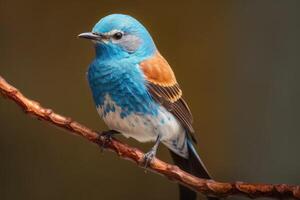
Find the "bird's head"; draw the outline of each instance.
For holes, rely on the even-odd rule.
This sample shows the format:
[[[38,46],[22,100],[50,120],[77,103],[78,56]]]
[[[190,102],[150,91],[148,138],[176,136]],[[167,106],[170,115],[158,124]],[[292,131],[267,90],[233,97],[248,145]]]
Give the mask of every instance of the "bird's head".
[[[132,17],[127,15],[119,14],[113,14],[107,16],[103,18],[93,27],[92,32],[81,33],[78,37],[87,39],[91,40],[95,43],[96,53],[97,57],[106,58],[124,58],[132,56],[145,57],[153,55],[156,49],[155,45],[149,33],[143,25],[138,21]]]

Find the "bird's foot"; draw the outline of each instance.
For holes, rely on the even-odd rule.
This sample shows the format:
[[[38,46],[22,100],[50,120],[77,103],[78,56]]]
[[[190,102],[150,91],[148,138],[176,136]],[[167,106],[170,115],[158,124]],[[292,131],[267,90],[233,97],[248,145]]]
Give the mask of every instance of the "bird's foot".
[[[144,158],[144,168],[145,168],[147,169],[150,165],[156,154],[156,150],[155,149],[151,149],[149,152],[145,153]]]
[[[106,148],[108,143],[110,142],[114,134],[115,135],[120,133],[114,130],[110,130],[108,131],[104,131],[98,135],[101,137],[104,137],[104,139],[102,143],[100,145],[99,143],[100,151],[103,152],[104,148]]]

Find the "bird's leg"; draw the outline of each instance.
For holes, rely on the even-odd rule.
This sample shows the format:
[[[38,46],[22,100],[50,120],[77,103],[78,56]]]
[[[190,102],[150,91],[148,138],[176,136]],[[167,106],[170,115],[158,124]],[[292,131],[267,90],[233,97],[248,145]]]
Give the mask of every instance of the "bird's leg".
[[[104,131],[98,135],[101,137],[104,137],[104,142],[100,145],[99,143],[99,146],[102,153],[103,151],[103,150],[106,146],[107,143],[111,141],[109,140],[111,140],[113,135],[120,134],[118,131],[112,130],[107,130],[109,131]]]
[[[161,136],[159,134],[154,145],[150,151],[146,153],[145,152],[144,158],[144,160],[145,166],[143,167],[147,168],[151,162],[152,160],[155,156],[160,143]]]

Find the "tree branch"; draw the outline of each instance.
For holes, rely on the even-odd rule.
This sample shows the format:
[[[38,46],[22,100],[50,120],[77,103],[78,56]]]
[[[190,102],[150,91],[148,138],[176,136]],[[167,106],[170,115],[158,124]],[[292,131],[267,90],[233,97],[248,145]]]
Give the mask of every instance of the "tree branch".
[[[289,198],[300,199],[300,186],[283,184],[274,185],[270,184],[252,184],[240,182],[230,183],[225,183],[202,179],[196,177],[183,171],[179,167],[164,162],[154,157],[154,160],[150,163],[149,170],[165,176],[166,177],[180,184],[187,186],[196,191],[208,196],[227,197],[231,195],[238,195],[247,196],[251,198],[265,197],[278,198],[276,199]],[[139,166],[143,166],[144,162],[143,161],[144,153],[139,150],[121,142],[114,138],[108,139],[100,135],[96,132],[81,124],[71,119],[71,118],[60,115],[47,108],[42,107],[39,103],[29,99],[23,95],[20,91],[8,83],[0,76],[0,91],[3,96],[12,100],[20,106],[25,112],[54,125],[60,127],[83,137],[94,143],[114,152],[118,154],[121,158],[130,160],[134,162]]]

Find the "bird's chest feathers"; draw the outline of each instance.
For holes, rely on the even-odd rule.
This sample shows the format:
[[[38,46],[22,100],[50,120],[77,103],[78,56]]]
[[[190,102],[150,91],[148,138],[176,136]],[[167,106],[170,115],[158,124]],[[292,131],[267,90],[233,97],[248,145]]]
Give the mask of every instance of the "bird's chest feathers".
[[[143,75],[138,66],[133,64],[119,63],[93,63],[89,69],[88,76],[89,82],[93,95],[93,97],[97,107],[101,107],[103,110],[103,115],[105,115],[109,112],[114,110],[115,108],[110,105],[112,104],[105,104],[106,97],[109,97],[113,101],[115,105],[121,108],[120,114],[122,118],[132,113],[140,113],[155,114],[154,103],[147,90],[144,79]]]

